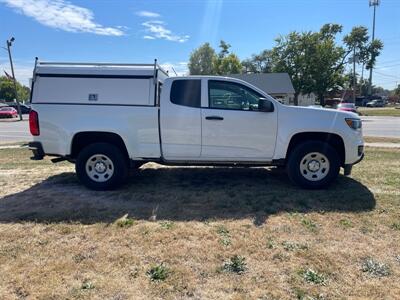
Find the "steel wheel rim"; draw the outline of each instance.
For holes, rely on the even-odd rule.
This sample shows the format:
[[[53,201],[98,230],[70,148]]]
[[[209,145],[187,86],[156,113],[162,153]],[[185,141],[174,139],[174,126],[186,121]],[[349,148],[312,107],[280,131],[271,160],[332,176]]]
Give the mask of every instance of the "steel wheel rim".
[[[96,154],[94,155],[93,155],[87,160],[86,165],[86,172],[90,179],[96,182],[105,182],[109,180],[112,176],[114,172],[114,165],[111,159],[107,156],[103,154]]]
[[[319,181],[325,178],[329,174],[330,164],[328,158],[324,154],[317,152],[312,152],[307,154],[301,159],[300,164],[300,172],[302,176],[306,179],[310,181]]]

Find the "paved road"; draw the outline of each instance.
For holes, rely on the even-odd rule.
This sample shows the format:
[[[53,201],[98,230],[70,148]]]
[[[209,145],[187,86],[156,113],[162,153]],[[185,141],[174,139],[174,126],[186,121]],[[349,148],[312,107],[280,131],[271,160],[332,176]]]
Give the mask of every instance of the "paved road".
[[[362,117],[363,123],[363,130],[364,136],[391,137],[400,138],[400,117]],[[24,121],[17,121],[0,120],[0,144],[19,142],[27,142],[33,139],[32,138],[29,132],[29,125],[27,121],[27,116],[24,116]]]
[[[23,114],[23,121],[8,120],[0,119],[0,144],[12,143],[19,142],[27,142],[32,140],[29,130],[28,116]]]
[[[363,132],[364,136],[388,137],[396,138],[400,138],[400,117],[387,117],[378,116],[374,117],[374,116],[369,117],[365,116],[360,118],[363,120]]]

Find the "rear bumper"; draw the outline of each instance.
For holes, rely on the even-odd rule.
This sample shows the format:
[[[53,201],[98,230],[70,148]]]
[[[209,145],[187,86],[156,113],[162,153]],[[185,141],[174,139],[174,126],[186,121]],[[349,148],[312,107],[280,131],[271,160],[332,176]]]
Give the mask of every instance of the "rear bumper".
[[[31,150],[33,152],[33,156],[30,158],[33,160],[40,160],[44,158],[45,154],[41,143],[39,142],[31,142],[28,144],[29,150]]]

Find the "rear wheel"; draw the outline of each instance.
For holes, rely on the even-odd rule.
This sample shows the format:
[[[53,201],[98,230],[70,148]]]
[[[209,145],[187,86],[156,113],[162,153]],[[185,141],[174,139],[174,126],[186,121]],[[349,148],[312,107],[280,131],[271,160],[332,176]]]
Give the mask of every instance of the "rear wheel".
[[[111,144],[105,143],[97,143],[86,146],[80,153],[77,158],[75,167],[77,175],[80,181],[87,187],[94,190],[107,190],[114,189],[123,183],[127,177],[128,169],[128,165],[127,160],[119,148]]]
[[[334,148],[329,144],[317,141],[310,141],[297,145],[290,155],[287,166],[287,171],[290,179],[295,183],[305,188],[317,189],[326,187],[335,180],[339,173],[340,169],[340,159],[338,154]]]

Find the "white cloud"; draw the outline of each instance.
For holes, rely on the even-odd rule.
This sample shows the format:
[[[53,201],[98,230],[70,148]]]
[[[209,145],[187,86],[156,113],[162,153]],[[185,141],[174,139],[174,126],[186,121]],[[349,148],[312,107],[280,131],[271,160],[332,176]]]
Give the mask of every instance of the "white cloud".
[[[86,8],[71,4],[71,3],[65,0],[0,0],[8,6],[14,9],[18,12],[34,19],[40,23],[47,26],[71,32],[85,32],[99,35],[116,36],[124,35],[124,33],[119,27],[106,27],[94,21],[94,15],[92,11]]]
[[[137,14],[136,15],[140,16],[141,17],[156,18],[160,17],[160,14],[158,13],[153,12],[149,11],[139,11],[135,13]]]
[[[166,62],[164,63],[162,63],[161,66],[163,69],[168,71],[171,76],[176,76],[174,75],[181,76],[185,76],[189,74],[188,66],[187,62],[180,62],[176,63]]]
[[[154,39],[162,39],[170,41],[178,42],[182,43],[187,41],[188,40],[190,36],[188,35],[178,35],[174,34],[171,30],[167,29],[165,25],[166,25],[163,21],[155,20],[151,21],[148,21],[141,24],[145,27],[145,29],[148,34],[142,38],[149,39],[150,36]]]

